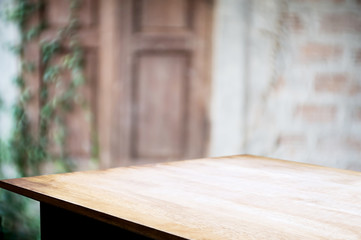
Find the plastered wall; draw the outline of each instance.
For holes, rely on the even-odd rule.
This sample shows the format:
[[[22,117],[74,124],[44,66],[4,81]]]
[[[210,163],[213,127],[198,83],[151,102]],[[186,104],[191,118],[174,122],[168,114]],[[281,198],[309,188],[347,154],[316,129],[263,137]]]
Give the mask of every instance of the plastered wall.
[[[252,0],[247,1],[237,0],[218,0],[215,16],[215,53],[212,104],[212,137],[210,147],[210,155],[222,155],[244,153],[261,155],[348,169],[361,170],[361,2],[354,0],[282,0],[274,1]],[[237,74],[229,76],[232,72]],[[238,40],[238,45],[233,41]]]

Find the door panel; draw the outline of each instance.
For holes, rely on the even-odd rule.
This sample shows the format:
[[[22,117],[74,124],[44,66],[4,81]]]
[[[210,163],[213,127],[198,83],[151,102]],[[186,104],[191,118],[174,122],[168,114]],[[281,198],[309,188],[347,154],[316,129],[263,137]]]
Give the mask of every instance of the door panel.
[[[135,26],[137,31],[142,32],[175,32],[181,30],[186,30],[190,28],[191,19],[192,11],[189,11],[191,6],[192,1],[188,0],[166,0],[168,1],[160,0],[138,0],[135,4],[134,10]]]
[[[189,66],[188,65],[188,55],[183,52],[153,52],[149,53],[144,53],[135,58],[135,66],[133,85],[134,98],[132,104],[133,108],[132,131],[133,129],[132,153],[132,157],[144,159],[151,158],[180,158],[184,150],[186,115],[186,109],[187,101],[186,90]]]

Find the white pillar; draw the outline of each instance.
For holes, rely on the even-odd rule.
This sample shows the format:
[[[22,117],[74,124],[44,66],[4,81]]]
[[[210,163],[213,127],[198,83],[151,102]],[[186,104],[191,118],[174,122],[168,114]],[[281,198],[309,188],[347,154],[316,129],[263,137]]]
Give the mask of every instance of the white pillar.
[[[243,152],[244,139],[245,133],[245,102],[246,100],[245,91],[248,65],[247,58],[248,31],[252,1],[246,0],[217,0],[215,8],[213,46],[213,78],[211,102],[211,129],[209,149],[209,155],[213,156],[239,154]]]

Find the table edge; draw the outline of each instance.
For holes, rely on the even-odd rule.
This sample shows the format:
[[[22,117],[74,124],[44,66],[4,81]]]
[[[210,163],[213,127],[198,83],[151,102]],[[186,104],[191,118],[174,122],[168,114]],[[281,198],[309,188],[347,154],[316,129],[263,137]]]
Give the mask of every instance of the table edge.
[[[72,203],[64,200],[52,197],[27,189],[17,186],[9,182],[10,178],[9,180],[0,180],[0,188],[10,191],[40,202],[41,203],[46,203],[54,206],[86,216],[121,228],[123,229],[156,239],[186,240],[188,239],[174,234],[157,229],[138,223],[134,222],[121,218],[108,214],[89,208]]]

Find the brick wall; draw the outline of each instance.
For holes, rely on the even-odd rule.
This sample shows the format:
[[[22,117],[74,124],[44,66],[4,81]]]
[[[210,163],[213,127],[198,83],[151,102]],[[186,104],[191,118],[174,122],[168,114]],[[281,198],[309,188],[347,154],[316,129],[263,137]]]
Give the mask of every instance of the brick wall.
[[[348,169],[361,170],[361,1],[353,0],[287,0],[272,1],[252,0],[252,15],[249,21],[250,42],[248,75],[245,79],[247,86],[247,108],[246,143],[243,150],[245,152]]]

